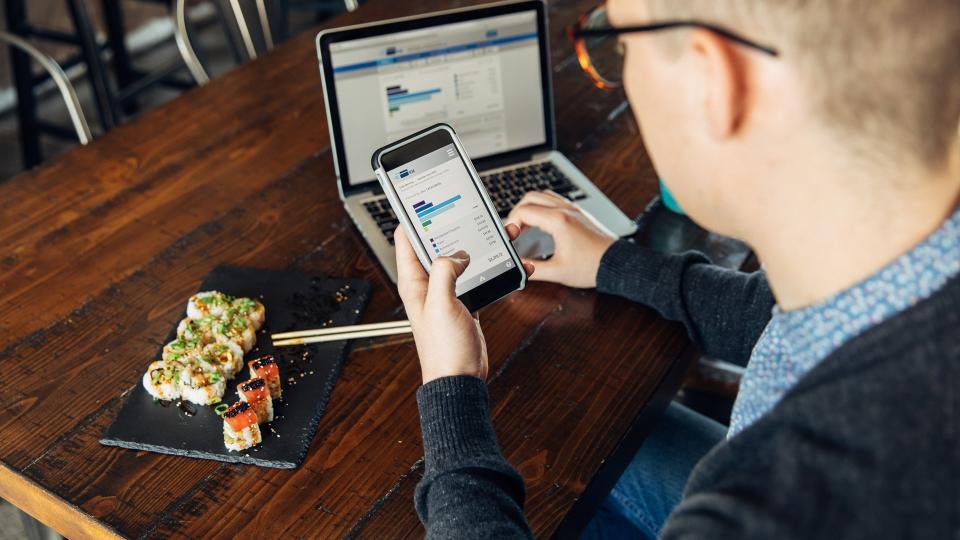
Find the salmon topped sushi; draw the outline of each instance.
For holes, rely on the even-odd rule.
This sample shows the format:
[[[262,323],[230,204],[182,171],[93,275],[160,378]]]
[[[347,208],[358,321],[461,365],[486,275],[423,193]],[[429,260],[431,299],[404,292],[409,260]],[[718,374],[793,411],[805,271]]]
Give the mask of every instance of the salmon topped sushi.
[[[214,317],[218,317],[222,316],[234,301],[233,297],[217,291],[204,291],[191,296],[187,305],[187,313],[188,317],[197,319],[210,316]]]
[[[232,312],[247,317],[257,331],[261,328],[265,320],[265,308],[263,304],[255,299],[242,297],[235,299],[228,311],[228,314]]]
[[[237,389],[242,401],[249,403],[256,413],[260,423],[271,422],[274,418],[274,412],[272,399],[265,380],[261,378],[255,378],[239,384]]]
[[[180,394],[182,399],[201,405],[214,404],[222,400],[226,387],[226,378],[216,365],[197,357],[191,359],[183,368],[180,373]]]
[[[205,345],[201,351],[200,356],[201,360],[218,368],[227,379],[231,379],[243,368],[243,350],[236,344],[229,341],[223,341]]]
[[[262,442],[262,438],[258,423],[258,418],[252,407],[246,402],[241,401],[234,404],[224,412],[223,437],[226,448],[233,451],[241,451],[252,447]]]
[[[256,336],[254,327],[248,318],[239,314],[229,318],[222,318],[213,324],[213,333],[217,341],[231,341],[240,346],[244,353],[248,352],[252,349],[256,342]]]
[[[263,357],[249,361],[250,374],[251,378],[261,378],[265,380],[268,388],[273,399],[280,399],[282,396],[282,390],[278,365],[272,355],[268,355]]]
[[[177,363],[160,360],[151,363],[143,377],[142,382],[144,387],[150,395],[157,399],[164,400],[173,400],[180,397],[179,380],[182,366]]]

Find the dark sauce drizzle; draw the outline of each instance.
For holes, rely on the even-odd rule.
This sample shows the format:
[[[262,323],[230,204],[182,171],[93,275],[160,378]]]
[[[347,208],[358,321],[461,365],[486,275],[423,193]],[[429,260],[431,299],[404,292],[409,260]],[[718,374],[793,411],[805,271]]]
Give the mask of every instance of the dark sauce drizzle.
[[[195,416],[198,410],[187,402],[181,400],[176,403],[178,408],[183,414],[189,417]]]

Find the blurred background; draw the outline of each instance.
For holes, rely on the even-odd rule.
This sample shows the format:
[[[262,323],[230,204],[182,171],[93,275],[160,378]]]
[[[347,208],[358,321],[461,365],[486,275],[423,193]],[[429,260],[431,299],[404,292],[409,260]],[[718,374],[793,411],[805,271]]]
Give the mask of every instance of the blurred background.
[[[197,85],[175,40],[177,0],[0,0],[4,16],[0,21],[0,35],[19,37],[58,65],[72,85],[94,138]],[[79,143],[63,97],[37,60],[29,59],[29,72],[16,70],[15,49],[6,42],[0,42],[0,183],[25,169],[37,166]],[[206,74],[213,79],[251,59],[233,5],[241,9],[256,55],[270,49],[262,30],[256,0],[218,1],[183,1],[190,42]],[[356,2],[336,0],[269,0],[262,3],[267,9],[271,41],[278,43],[342,11],[356,7]],[[0,540],[60,538],[0,498]],[[18,76],[21,85],[31,90],[33,101],[30,108],[37,125],[21,126],[17,86]],[[91,35],[100,65],[90,65],[97,61],[84,54],[83,35]],[[110,38],[121,34],[128,66],[117,61],[116,42]],[[96,91],[90,75],[100,69],[108,92]],[[33,138],[38,144],[36,155],[24,156],[23,138]],[[99,106],[104,103],[114,111],[112,122],[104,122]]]
[[[94,138],[197,84],[175,42],[177,0],[0,0],[4,16],[0,21],[0,32],[19,37],[61,66],[74,88]],[[269,48],[260,25],[258,3],[266,8],[270,39],[276,44],[342,11],[356,7],[356,0],[196,0],[183,2],[189,40],[206,73],[213,79],[250,59],[234,9],[238,7],[257,54]],[[63,97],[36,60],[29,61],[29,76],[11,59],[18,53],[7,43],[0,42],[0,182],[79,143]],[[36,125],[21,126],[17,81],[25,88],[32,88],[34,103],[24,108],[37,118]],[[24,137],[37,142],[37,152],[24,158]],[[104,122],[104,102],[114,111],[112,120]],[[84,36],[90,36],[95,45],[84,48]],[[101,65],[94,65],[90,52],[95,50]],[[98,93],[94,80],[105,81]],[[124,50],[118,51],[118,35]]]

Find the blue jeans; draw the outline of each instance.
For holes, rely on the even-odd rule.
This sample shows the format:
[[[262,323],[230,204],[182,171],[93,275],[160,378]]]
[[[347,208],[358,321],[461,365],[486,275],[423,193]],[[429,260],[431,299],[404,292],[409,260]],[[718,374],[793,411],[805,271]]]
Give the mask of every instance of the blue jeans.
[[[680,404],[671,403],[663,417],[648,437],[582,534],[581,539],[632,538],[656,538],[671,511],[680,501],[685,484],[694,466],[711,448],[725,438],[727,427]]]

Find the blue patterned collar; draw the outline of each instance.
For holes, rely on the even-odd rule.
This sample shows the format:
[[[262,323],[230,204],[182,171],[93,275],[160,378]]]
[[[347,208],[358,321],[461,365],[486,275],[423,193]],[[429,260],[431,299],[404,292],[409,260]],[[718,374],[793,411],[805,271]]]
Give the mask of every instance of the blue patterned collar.
[[[743,430],[767,412],[808,372],[847,341],[929,297],[960,273],[960,208],[922,242],[868,278],[819,303],[798,310],[784,311],[775,306],[772,318],[755,346],[740,386],[740,390],[732,412],[728,439]]]

